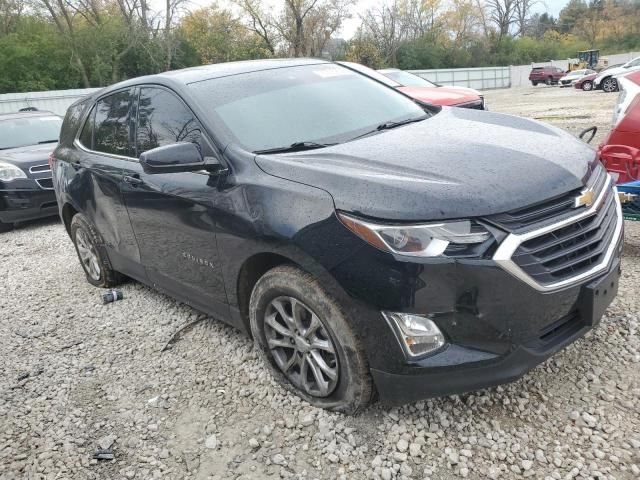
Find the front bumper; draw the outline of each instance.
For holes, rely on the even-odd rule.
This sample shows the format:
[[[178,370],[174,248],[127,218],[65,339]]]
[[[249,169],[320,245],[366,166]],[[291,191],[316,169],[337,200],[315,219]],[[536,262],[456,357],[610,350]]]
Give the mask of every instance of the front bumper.
[[[616,260],[608,273],[581,288],[571,312],[540,330],[537,336],[521,342],[510,342],[506,353],[498,354],[458,344],[451,344],[445,351],[416,363],[402,373],[392,373],[382,370],[370,369],[382,401],[391,404],[402,404],[426,398],[461,393],[490,387],[514,381],[518,379],[535,367],[582,336],[599,323],[602,313],[615,297],[617,293],[620,270],[620,261]]]
[[[31,190],[26,189],[24,190],[0,190],[0,221],[4,223],[12,223],[32,220],[57,215],[58,211],[54,190],[35,189]]]

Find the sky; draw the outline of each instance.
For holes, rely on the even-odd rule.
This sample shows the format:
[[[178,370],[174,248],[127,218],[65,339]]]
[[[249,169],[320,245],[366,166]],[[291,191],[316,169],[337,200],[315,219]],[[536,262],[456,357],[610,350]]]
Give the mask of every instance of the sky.
[[[357,0],[352,10],[353,17],[345,21],[343,27],[337,36],[348,40],[353,37],[360,24],[359,14],[363,13],[367,10],[380,4],[383,0]],[[546,11],[557,18],[560,11],[570,0],[540,0],[533,6],[533,12],[542,13]],[[215,2],[221,5],[226,5],[230,3],[229,0],[220,0],[217,2],[214,0],[190,0],[188,3],[189,9],[193,9],[210,5]],[[263,0],[264,4],[277,8],[282,4],[282,0]],[[161,9],[164,4],[164,0],[156,0],[151,3],[158,4]]]
[[[380,4],[382,0],[358,0],[352,11],[353,17],[344,22],[342,30],[338,36],[347,39],[353,37],[360,24],[360,20],[359,15],[367,10]],[[533,8],[533,13],[540,13],[547,12],[557,18],[560,11],[567,4],[569,0],[543,0],[536,3]],[[206,1],[204,0],[195,0],[198,1]]]

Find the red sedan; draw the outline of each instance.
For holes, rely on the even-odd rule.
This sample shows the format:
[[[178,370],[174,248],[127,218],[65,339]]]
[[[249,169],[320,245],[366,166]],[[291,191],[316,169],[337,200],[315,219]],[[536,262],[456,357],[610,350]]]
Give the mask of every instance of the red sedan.
[[[376,71],[360,64],[349,62],[337,62],[344,66],[376,80],[388,86],[398,90],[410,97],[423,102],[438,105],[478,109],[482,111],[486,109],[484,98],[478,91],[470,88],[451,86],[447,87],[437,85],[423,78],[405,71],[394,69]]]
[[[585,76],[574,82],[574,88],[579,89],[586,91],[591,91],[593,88],[593,81],[598,74],[599,73],[594,73],[589,75]]]

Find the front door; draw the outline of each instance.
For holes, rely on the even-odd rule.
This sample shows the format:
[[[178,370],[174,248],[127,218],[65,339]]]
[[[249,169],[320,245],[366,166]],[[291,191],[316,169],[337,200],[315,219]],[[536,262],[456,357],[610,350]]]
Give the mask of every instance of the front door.
[[[123,180],[120,187],[140,251],[141,261],[155,286],[208,312],[227,315],[228,310],[216,242],[216,225],[213,200],[216,192],[215,183],[208,174],[194,172],[157,174],[146,174],[138,162],[130,162],[123,172]],[[137,156],[150,149],[178,142],[192,142],[200,148],[203,156],[212,156],[213,152],[198,121],[189,109],[175,93],[162,87],[147,86],[138,88],[138,97],[134,141]]]

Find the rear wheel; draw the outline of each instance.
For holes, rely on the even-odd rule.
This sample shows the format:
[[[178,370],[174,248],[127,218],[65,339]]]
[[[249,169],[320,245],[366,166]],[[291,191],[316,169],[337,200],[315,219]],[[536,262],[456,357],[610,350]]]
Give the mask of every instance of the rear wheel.
[[[71,238],[73,242],[82,267],[88,282],[97,287],[113,287],[120,283],[122,279],[121,275],[112,268],[106,252],[102,238],[97,231],[82,214],[76,214],[72,219],[70,227]]]
[[[610,93],[618,91],[618,83],[616,79],[614,78],[609,77],[604,80],[602,84],[602,87],[605,92]]]
[[[533,81],[531,82],[533,86],[537,86],[538,82]]]
[[[10,231],[14,228],[14,225],[11,223],[4,223],[0,221],[0,233],[2,233]]]
[[[350,326],[347,317],[335,299],[310,275],[292,266],[280,266],[269,271],[257,282],[251,295],[249,312],[251,331],[256,345],[276,381],[285,388],[317,407],[353,414],[368,404],[372,397],[372,382],[361,346]]]
[[[584,81],[582,85],[582,90],[585,91],[590,91],[593,89],[593,85],[592,81]]]

